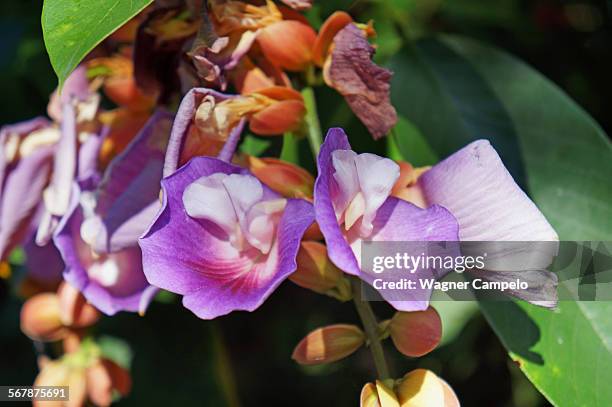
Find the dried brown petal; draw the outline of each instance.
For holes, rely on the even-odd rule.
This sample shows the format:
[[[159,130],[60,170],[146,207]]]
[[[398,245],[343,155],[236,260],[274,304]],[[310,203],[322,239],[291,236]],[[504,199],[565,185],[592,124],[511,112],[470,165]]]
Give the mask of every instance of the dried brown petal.
[[[390,83],[392,72],[373,63],[371,59],[375,49],[368,42],[365,33],[354,24],[349,24],[334,37],[334,46],[329,64],[326,68],[326,82],[344,96],[347,102],[353,111],[365,125],[375,139],[385,136],[397,122],[397,114],[390,101]]]

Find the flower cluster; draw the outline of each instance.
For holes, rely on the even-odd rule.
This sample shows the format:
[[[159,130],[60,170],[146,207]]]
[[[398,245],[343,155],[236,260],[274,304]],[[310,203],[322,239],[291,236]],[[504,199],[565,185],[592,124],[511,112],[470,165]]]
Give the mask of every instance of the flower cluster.
[[[345,302],[353,298],[365,325],[336,324],[314,330],[298,344],[292,357],[301,364],[327,363],[342,359],[366,344],[374,349],[388,336],[402,354],[417,358],[435,349],[441,337],[441,319],[426,299],[386,299],[398,311],[391,320],[378,323],[358,294],[361,282],[370,285],[372,277],[360,270],[362,242],[384,241],[436,241],[557,240],[556,233],[526,194],[518,187],[488,140],[475,141],[431,168],[419,168],[381,156],[353,151],[342,128],[331,128],[316,154],[317,174],[278,158],[250,156],[236,151],[246,127],[257,136],[303,135],[317,140],[316,128],[308,128],[307,116],[317,114],[303,90],[323,83],[339,92],[375,140],[387,135],[398,119],[389,97],[391,72],[372,62],[374,25],[357,23],[345,11],[332,14],[317,32],[298,11],[310,7],[308,0],[263,1],[209,0],[195,10],[188,4],[148,8],[96,48],[51,98],[47,117],[3,127],[0,133],[0,254],[3,268],[8,268],[10,252],[23,246],[30,271],[21,292],[29,298],[22,309],[22,331],[35,341],[64,341],[65,356],[52,362],[41,356],[41,371],[36,384],[69,384],[78,401],[109,405],[114,389],[125,395],[129,390],[129,373],[103,355],[86,330],[103,314],[110,316],[120,311],[144,313],[159,289],[182,295],[183,305],[201,319],[211,319],[236,311],[255,311],[287,278],[300,286]],[[383,366],[377,382],[364,385],[360,405],[451,406],[459,404],[450,386],[432,372],[417,369],[395,382]]]

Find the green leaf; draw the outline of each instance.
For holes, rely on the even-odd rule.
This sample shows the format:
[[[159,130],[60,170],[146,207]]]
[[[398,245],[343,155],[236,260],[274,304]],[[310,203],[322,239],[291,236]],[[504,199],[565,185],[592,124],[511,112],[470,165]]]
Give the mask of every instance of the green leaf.
[[[410,163],[415,167],[421,167],[435,164],[439,159],[417,127],[405,118],[400,116],[397,124],[392,130],[390,135],[387,139],[389,155],[391,159],[401,159]]]
[[[41,20],[44,40],[53,68],[57,75],[61,86],[68,76],[91,50],[108,36],[152,2],[151,0],[44,0]]]
[[[612,150],[609,140],[597,123],[556,86],[528,66],[503,52],[464,38],[447,36],[421,42],[394,61],[396,73],[401,73],[395,85],[395,105],[428,137],[434,150],[444,156],[477,138],[489,138],[515,177],[522,179],[524,173],[529,193],[557,231],[562,240],[612,240],[612,184],[609,179],[612,169]],[[523,303],[503,302],[482,302],[481,308],[489,322],[526,375],[551,402],[560,406],[607,406],[612,404],[612,388],[607,384],[612,372],[612,304],[607,302],[582,302],[562,301],[557,310],[551,311]],[[566,289],[561,282],[560,290]]]

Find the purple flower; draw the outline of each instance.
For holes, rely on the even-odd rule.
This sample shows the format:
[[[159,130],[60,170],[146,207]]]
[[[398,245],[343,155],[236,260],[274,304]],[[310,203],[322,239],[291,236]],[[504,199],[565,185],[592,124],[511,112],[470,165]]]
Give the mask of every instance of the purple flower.
[[[150,284],[183,295],[183,304],[200,318],[211,319],[236,310],[252,311],[261,305],[280,283],[296,269],[296,257],[302,235],[313,221],[312,207],[308,202],[298,199],[284,199],[261,183],[246,170],[215,158],[197,157],[162,181],[163,201],[161,210],[153,224],[140,240],[143,256],[144,271]]]
[[[93,251],[82,235],[81,227],[91,209],[89,204],[94,190],[84,189],[75,183],[71,196],[71,201],[68,215],[61,220],[54,238],[54,242],[61,254],[65,264],[64,279],[83,294],[88,301],[101,311],[108,315],[112,315],[121,310],[130,311],[139,311],[142,298],[151,289],[142,272],[141,257],[140,250],[136,247],[127,248],[114,253],[97,253]]]
[[[441,206],[434,205],[424,210],[410,203],[390,196],[391,190],[399,175],[399,166],[391,160],[371,154],[356,154],[351,148],[346,135],[342,129],[335,128],[329,130],[318,157],[318,176],[315,184],[314,199],[316,219],[325,238],[330,259],[345,272],[359,277],[368,282],[372,282],[373,276],[360,270],[361,243],[369,241],[453,241],[458,240],[458,223],[450,212]],[[423,300],[430,290],[422,289],[403,295],[403,300],[389,299],[393,306],[404,311],[421,310],[427,307],[428,301]],[[415,280],[432,277],[432,270],[421,270],[407,277]],[[407,300],[409,294],[414,296]]]
[[[137,238],[152,221],[159,207],[159,185],[162,175],[164,151],[168,141],[171,116],[163,112],[156,112],[122,154],[116,157],[109,166],[100,183],[95,177],[73,184],[69,208],[59,224],[54,240],[66,264],[64,278],[84,295],[90,303],[109,316],[121,310],[143,312],[158,289],[148,284],[142,269],[142,258]]]
[[[427,209],[420,208],[408,202],[389,196],[399,175],[399,168],[393,161],[370,154],[356,154],[352,150],[342,129],[332,129],[328,134],[318,159],[319,175],[315,187],[315,208],[317,221],[326,239],[330,258],[338,267],[371,283],[372,276],[359,270],[361,243],[365,241],[462,241],[460,248],[463,255],[481,255],[485,252],[496,255],[487,263],[488,268],[477,276],[492,281],[511,281],[519,277],[529,283],[531,289],[509,293],[517,297],[539,305],[551,307],[556,303],[556,276],[545,270],[555,254],[555,244],[534,246],[533,241],[554,242],[558,240],[556,233],[535,205],[517,185],[490,144],[483,140],[474,142],[433,167],[420,176],[414,192]],[[380,292],[396,309],[407,310],[426,309],[428,294],[425,290],[413,291],[416,301],[399,301],[388,292]],[[415,275],[401,275],[415,280],[443,276],[429,270],[419,270]],[[498,246],[491,243],[501,241],[517,243]],[[402,294],[402,300],[411,292]]]

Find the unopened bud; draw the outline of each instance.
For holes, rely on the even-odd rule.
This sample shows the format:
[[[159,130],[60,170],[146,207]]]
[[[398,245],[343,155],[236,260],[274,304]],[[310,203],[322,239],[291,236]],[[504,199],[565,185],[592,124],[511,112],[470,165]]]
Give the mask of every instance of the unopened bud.
[[[424,406],[431,407],[459,407],[459,402],[455,394],[448,384],[431,371],[424,369],[417,369],[408,373],[400,380],[396,386],[396,391],[401,407],[420,407]]]
[[[292,358],[302,365],[312,365],[328,363],[340,360],[351,354],[361,347],[365,341],[365,335],[357,326],[345,324],[337,324],[316,329],[303,338],[293,351]]]
[[[439,315],[434,308],[430,307],[426,311],[404,312],[397,312],[388,324],[388,330],[392,340],[397,349],[406,356],[415,357],[422,356],[430,352],[439,344],[442,333],[442,323]]]
[[[302,241],[296,258],[297,266],[296,272],[290,275],[289,279],[296,284],[300,286],[314,291],[321,294],[329,295],[342,301],[348,301],[351,297],[350,285],[343,274],[331,261],[328,257],[326,247],[322,243],[311,241]]]
[[[399,401],[392,388],[394,384],[389,380],[384,382],[379,380],[377,380],[375,384],[371,383],[367,383],[362,389],[360,397],[360,407],[400,407]]]
[[[21,329],[24,334],[34,340],[41,341],[53,341],[61,339],[67,334],[67,330],[61,320],[59,298],[53,293],[41,293],[32,297],[25,302],[22,308],[20,318]]]

